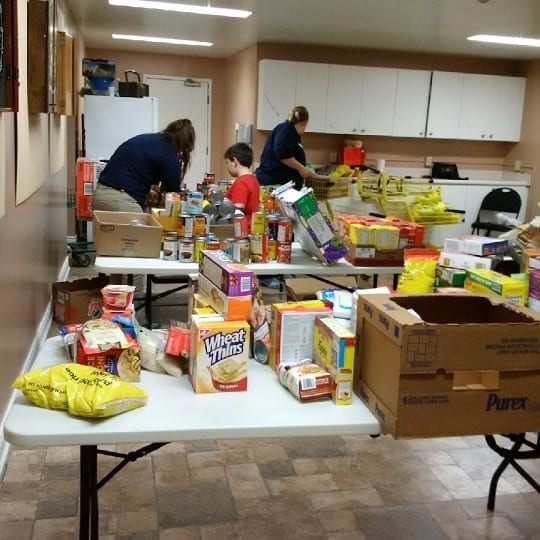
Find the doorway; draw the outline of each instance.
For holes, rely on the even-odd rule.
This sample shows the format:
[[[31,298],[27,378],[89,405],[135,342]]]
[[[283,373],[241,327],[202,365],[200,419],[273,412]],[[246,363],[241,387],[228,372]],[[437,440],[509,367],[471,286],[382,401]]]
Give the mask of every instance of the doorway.
[[[199,79],[195,80],[187,77],[176,77],[161,75],[144,75],[144,82],[149,85],[149,95],[158,98],[158,129],[164,129],[171,121],[181,118],[189,118],[192,122],[196,135],[195,149],[191,157],[191,165],[186,174],[185,179],[188,189],[196,190],[196,184],[202,182],[205,173],[209,171],[210,147],[210,126],[211,80],[205,79]]]

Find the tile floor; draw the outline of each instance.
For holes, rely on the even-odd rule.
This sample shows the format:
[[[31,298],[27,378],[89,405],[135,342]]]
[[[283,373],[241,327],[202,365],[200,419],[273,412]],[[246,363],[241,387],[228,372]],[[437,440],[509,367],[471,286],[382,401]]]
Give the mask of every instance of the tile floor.
[[[218,440],[172,443],[126,467],[100,490],[100,539],[105,540],[276,540],[297,538],[318,540],[493,539],[540,539],[540,495],[511,468],[500,479],[494,513],[486,509],[489,480],[500,458],[486,446],[483,437],[468,437],[410,440],[395,440],[390,437],[348,436],[344,437],[226,440]],[[28,450],[12,448],[0,490],[0,540],[65,540],[78,537],[78,447],[51,447]],[[106,474],[118,461],[114,458],[100,455],[98,465],[101,474]],[[540,479],[539,460],[521,463],[534,478]],[[73,269],[72,276],[93,275],[91,268]],[[133,445],[108,448],[123,452],[134,450]]]

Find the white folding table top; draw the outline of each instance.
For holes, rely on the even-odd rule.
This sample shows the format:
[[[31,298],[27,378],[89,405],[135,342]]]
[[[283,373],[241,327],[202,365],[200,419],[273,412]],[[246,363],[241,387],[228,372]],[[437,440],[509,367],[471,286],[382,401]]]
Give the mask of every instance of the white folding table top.
[[[356,395],[351,406],[337,406],[330,400],[302,403],[280,385],[274,372],[268,367],[251,360],[248,372],[248,390],[244,392],[207,394],[195,394],[186,375],[180,379],[143,370],[140,385],[149,395],[147,406],[106,419],[89,419],[73,416],[64,411],[44,409],[31,404],[19,391],[5,421],[4,436],[8,442],[23,447],[163,442],[190,440],[261,437],[318,436],[366,434],[375,435],[380,433],[379,422]],[[68,361],[68,355],[59,336],[45,340],[31,369]]]

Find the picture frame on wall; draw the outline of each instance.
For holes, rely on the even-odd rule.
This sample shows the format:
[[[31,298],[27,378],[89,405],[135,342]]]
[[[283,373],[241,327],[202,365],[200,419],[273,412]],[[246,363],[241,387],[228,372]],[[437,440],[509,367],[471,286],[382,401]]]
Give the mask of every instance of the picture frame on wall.
[[[18,112],[18,92],[19,76],[18,59],[17,36],[17,4],[16,0],[0,0],[0,111],[7,111]]]

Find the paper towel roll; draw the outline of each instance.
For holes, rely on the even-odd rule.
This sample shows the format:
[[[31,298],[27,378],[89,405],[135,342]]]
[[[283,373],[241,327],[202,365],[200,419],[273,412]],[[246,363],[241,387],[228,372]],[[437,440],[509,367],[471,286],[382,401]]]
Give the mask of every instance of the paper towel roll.
[[[385,169],[385,160],[383,159],[378,159],[376,163],[376,169],[380,171],[384,171]]]

